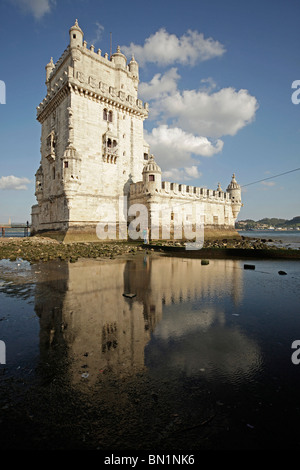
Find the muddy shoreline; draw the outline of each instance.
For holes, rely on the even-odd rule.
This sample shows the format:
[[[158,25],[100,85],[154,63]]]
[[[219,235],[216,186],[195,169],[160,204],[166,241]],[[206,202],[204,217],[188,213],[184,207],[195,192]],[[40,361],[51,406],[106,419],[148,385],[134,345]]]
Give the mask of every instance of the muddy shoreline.
[[[7,259],[14,261],[18,259],[22,259],[32,263],[41,261],[45,262],[57,259],[64,261],[76,262],[79,258],[104,259],[114,259],[117,257],[127,255],[134,255],[145,251],[152,252],[159,252],[168,255],[191,257],[201,259],[205,258],[218,259],[240,259],[244,258],[269,259],[300,259],[300,250],[276,246],[271,240],[244,237],[233,239],[224,239],[208,240],[204,242],[204,246],[200,249],[194,250],[187,250],[183,242],[154,242],[147,245],[140,241],[136,242],[132,241],[128,242],[83,242],[65,243],[49,238],[40,237],[18,238],[0,238],[0,259]]]

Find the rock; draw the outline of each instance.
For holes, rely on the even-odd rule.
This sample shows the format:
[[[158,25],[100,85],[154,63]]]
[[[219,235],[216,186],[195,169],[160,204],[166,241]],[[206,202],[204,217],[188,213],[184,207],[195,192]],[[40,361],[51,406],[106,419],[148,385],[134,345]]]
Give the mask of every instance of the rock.
[[[202,259],[201,261],[201,265],[208,265],[209,264],[209,260]]]
[[[253,270],[255,270],[255,265],[252,265],[244,264],[244,269]]]
[[[288,274],[284,271],[278,271],[278,274],[281,275],[286,275]]]

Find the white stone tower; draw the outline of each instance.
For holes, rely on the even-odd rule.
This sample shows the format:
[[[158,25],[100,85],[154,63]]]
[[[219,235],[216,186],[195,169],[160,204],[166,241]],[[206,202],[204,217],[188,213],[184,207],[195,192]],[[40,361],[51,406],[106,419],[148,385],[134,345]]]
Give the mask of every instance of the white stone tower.
[[[36,196],[38,204],[32,208],[32,232],[55,230],[60,232],[85,230],[95,233],[95,229],[103,203],[108,202],[118,204],[119,196],[128,195],[130,184],[140,181],[143,168],[149,149],[143,137],[143,121],[148,117],[148,105],[138,98],[139,69],[137,63],[133,57],[127,66],[126,58],[119,48],[109,59],[108,54],[102,56],[100,48],[96,53],[93,44],[88,50],[83,32],[76,21],[69,31],[70,42],[58,61],[54,64],[52,58],[46,66],[46,77],[47,95],[37,108],[37,118],[42,127],[41,136],[41,159],[40,166],[36,174]]]
[[[41,125],[41,159],[36,175],[36,194],[37,204],[32,207],[31,234],[47,232],[66,240],[65,235],[69,235],[69,240],[97,240],[97,226],[104,215],[108,203],[110,207],[107,224],[119,222],[121,210],[125,215],[125,209],[136,203],[147,206],[149,223],[154,220],[160,206],[172,213],[175,206],[182,207],[190,203],[201,204],[206,230],[229,232],[234,230],[234,224],[241,207],[241,189],[234,176],[225,193],[219,184],[216,190],[163,181],[161,169],[150,154],[149,145],[144,141],[143,122],[148,116],[148,105],[138,98],[139,66],[133,56],[129,63],[119,47],[110,57],[92,45],[88,47],[77,19],[69,31],[69,43],[58,61],[54,63],[52,58],[46,66],[46,96],[37,108],[37,119]]]

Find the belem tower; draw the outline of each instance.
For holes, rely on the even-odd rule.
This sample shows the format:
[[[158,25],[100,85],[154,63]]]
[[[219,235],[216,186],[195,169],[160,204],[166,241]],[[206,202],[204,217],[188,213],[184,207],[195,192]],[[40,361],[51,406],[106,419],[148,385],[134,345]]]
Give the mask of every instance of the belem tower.
[[[143,122],[148,116],[148,105],[138,98],[139,67],[133,56],[129,63],[119,47],[109,58],[107,53],[102,55],[100,48],[96,51],[92,44],[88,49],[83,32],[76,21],[69,31],[70,42],[58,61],[54,64],[52,58],[46,66],[46,96],[37,108],[37,119],[41,124],[41,162],[36,174],[36,196],[37,204],[32,207],[32,234],[45,234],[63,239],[86,240],[97,239],[97,226],[102,216],[102,208],[113,207],[112,218],[121,216],[135,204],[143,204],[147,209],[151,240],[151,218],[158,207],[169,208],[170,225],[174,219],[174,208],[183,207],[188,204],[201,205],[204,228],[206,236],[238,234],[233,227],[241,207],[241,189],[234,175],[225,192],[219,185],[215,190],[163,181],[160,168],[143,136]],[[171,228],[170,239],[176,238]],[[109,216],[106,211],[106,221],[110,224]],[[160,237],[164,238],[159,230]]]

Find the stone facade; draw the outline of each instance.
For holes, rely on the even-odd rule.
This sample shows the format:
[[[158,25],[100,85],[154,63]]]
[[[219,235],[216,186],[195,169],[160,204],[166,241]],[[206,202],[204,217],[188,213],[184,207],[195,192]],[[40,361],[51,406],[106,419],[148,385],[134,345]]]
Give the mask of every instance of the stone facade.
[[[32,233],[67,234],[75,234],[78,239],[97,238],[96,229],[105,206],[114,207],[119,216],[120,198],[129,207],[135,204],[144,204],[149,211],[151,224],[151,213],[158,204],[173,206],[186,202],[201,203],[204,209],[204,223],[206,228],[232,230],[241,205],[241,190],[234,176],[225,193],[219,186],[215,191],[161,181],[161,171],[150,152],[149,146],[143,139],[143,121],[148,117],[148,104],[141,101],[138,96],[139,68],[133,56],[129,63],[118,47],[116,52],[109,58],[107,54],[102,56],[101,50],[95,51],[93,45],[88,49],[77,21],[70,31],[70,43],[55,65],[52,58],[46,66],[46,77],[47,95],[37,108],[37,118],[41,125],[41,162],[36,174],[36,205],[32,207]]]

